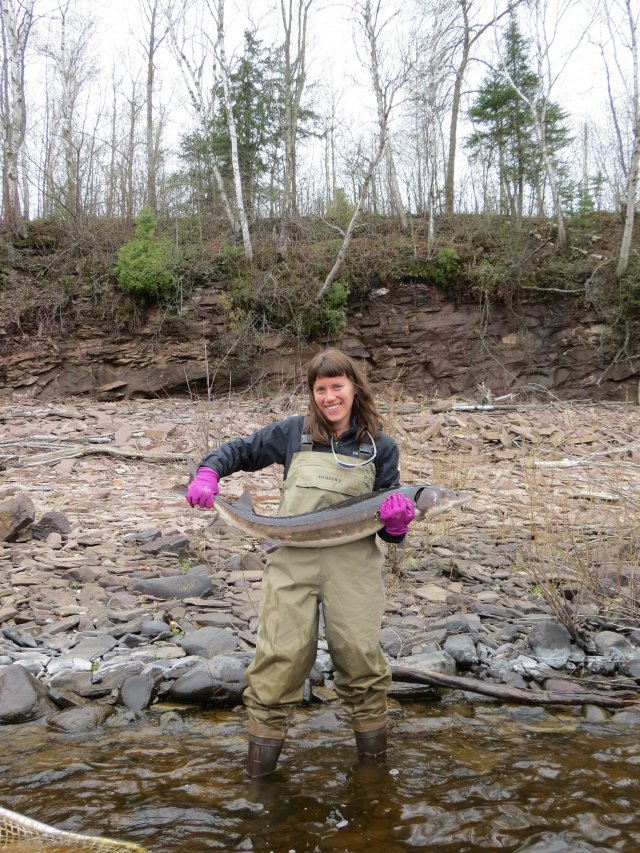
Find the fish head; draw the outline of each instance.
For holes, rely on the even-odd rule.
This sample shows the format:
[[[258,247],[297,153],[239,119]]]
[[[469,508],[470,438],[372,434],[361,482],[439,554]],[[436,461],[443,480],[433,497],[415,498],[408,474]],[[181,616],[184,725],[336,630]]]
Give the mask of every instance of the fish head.
[[[417,518],[431,518],[447,512],[456,507],[464,504],[471,500],[471,494],[457,491],[442,487],[426,485],[426,486],[417,487],[413,499],[416,506]]]

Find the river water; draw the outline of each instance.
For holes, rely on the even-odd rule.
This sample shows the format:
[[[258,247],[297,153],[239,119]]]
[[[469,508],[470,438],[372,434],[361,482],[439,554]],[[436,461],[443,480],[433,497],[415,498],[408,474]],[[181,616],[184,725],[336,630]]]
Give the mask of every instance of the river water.
[[[387,764],[357,765],[351,733],[335,707],[313,706],[299,711],[277,771],[268,783],[249,783],[242,772],[247,742],[243,712],[156,708],[146,720],[78,735],[54,733],[42,723],[0,729],[0,805],[65,830],[136,842],[152,853],[200,853],[204,851],[365,851],[375,853],[415,850],[477,851],[486,849],[548,853],[640,850],[640,740],[632,727],[614,724],[603,713],[505,706],[477,698],[452,694],[444,700],[395,705]]]

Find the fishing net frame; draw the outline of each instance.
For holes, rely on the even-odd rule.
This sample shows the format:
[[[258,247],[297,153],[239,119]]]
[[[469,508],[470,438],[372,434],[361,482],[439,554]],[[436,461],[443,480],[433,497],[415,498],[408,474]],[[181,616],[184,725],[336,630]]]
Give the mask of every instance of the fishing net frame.
[[[23,845],[27,842],[38,842],[38,848],[46,852],[47,847],[57,846],[92,853],[140,853],[147,853],[142,847],[136,844],[108,838],[95,837],[64,831],[7,809],[0,807],[0,850],[10,850],[12,846]]]

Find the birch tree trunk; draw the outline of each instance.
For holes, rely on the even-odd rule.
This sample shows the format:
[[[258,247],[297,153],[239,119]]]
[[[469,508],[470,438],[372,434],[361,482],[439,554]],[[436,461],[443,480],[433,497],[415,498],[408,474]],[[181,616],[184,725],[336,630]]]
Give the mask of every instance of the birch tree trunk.
[[[159,0],[145,0],[148,28],[148,39],[146,47],[147,70],[146,85],[146,142],[147,176],[147,191],[146,206],[157,213],[157,196],[154,127],[154,106],[153,102],[155,71],[155,53],[163,37],[157,38],[156,31],[158,8]]]
[[[0,20],[2,32],[3,52],[2,76],[3,80],[2,101],[3,207],[4,218],[12,232],[17,236],[26,237],[26,224],[20,202],[19,183],[19,173],[21,154],[26,128],[26,107],[24,85],[24,67],[26,50],[33,19],[35,0],[0,0]]]
[[[242,236],[245,259],[250,263],[253,259],[253,255],[248,220],[245,207],[238,154],[238,147],[237,132],[230,90],[229,77],[226,55],[224,21],[224,0],[217,0],[217,47],[225,107],[227,127],[230,139],[232,169],[234,185],[235,207],[235,219],[239,222]]]
[[[628,170],[623,232],[616,272],[617,279],[622,278],[628,267],[635,215],[636,202],[640,169],[640,76],[638,56],[637,28],[637,21],[632,10],[632,0],[623,0],[627,22],[629,26],[628,47],[631,53],[632,67],[632,82],[633,135],[633,147],[631,153]]]
[[[198,62],[187,56],[187,39],[179,31],[181,20],[169,17],[169,32],[172,50],[194,111],[199,120],[202,131],[206,138],[211,117],[211,110],[209,101],[205,94],[205,88],[203,84],[203,73],[206,62],[206,57],[202,57]],[[212,158],[211,167],[224,212],[236,236],[242,232],[240,226],[229,199],[224,180],[217,162]],[[212,90],[216,85],[215,80],[207,90]]]
[[[576,4],[576,0],[553,0],[553,4],[549,4],[548,0],[530,0],[529,5],[534,18],[535,48],[537,56],[539,85],[536,92],[532,95],[526,93],[516,83],[503,62],[502,72],[516,93],[527,106],[533,119],[534,130],[552,197],[552,201],[557,230],[557,239],[556,243],[558,251],[565,251],[567,243],[566,230],[559,185],[557,168],[551,157],[546,136],[547,111],[550,103],[552,87],[561,72],[552,73],[549,56],[552,44],[558,33],[558,25],[562,17],[568,14]],[[571,50],[567,52],[566,64],[587,31],[586,27]]]
[[[450,215],[454,213],[455,197],[455,168],[457,148],[457,133],[463,85],[471,54],[471,49],[486,31],[510,11],[510,7],[515,7],[523,0],[515,0],[502,11],[496,13],[489,23],[473,26],[470,19],[470,13],[473,0],[457,0],[462,18],[462,35],[458,43],[462,48],[460,58],[456,70],[452,96],[445,184],[445,212]]]
[[[333,266],[316,295],[319,301],[336,279],[344,264],[355,229],[362,216],[365,202],[377,168],[384,154],[388,136],[389,119],[396,93],[405,84],[411,69],[410,64],[403,64],[398,72],[383,80],[380,71],[380,35],[387,22],[379,22],[380,2],[376,0],[375,5],[369,0],[364,0],[356,5],[360,25],[364,34],[368,57],[368,68],[376,97],[377,111],[377,135],[375,151],[365,171],[356,207],[343,238],[343,241]]]
[[[285,36],[283,48],[284,62],[284,126],[283,130],[284,144],[283,205],[283,215],[288,216],[296,216],[298,212],[297,195],[297,158],[296,145],[301,104],[303,92],[306,81],[306,36],[309,10],[314,0],[295,0],[295,27],[294,23],[294,0],[280,0],[280,9]],[[296,43],[294,48],[293,41],[295,37]]]

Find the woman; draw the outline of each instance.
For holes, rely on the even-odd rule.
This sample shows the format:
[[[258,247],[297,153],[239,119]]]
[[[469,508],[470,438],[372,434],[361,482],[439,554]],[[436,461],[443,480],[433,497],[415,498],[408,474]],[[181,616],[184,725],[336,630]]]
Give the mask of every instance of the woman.
[[[248,772],[252,778],[267,775],[275,769],[292,714],[303,695],[303,686],[316,658],[321,603],[325,634],[335,671],[335,690],[349,713],[360,758],[386,755],[387,707],[386,695],[391,675],[379,644],[379,631],[384,610],[383,557],[374,535],[351,543],[319,548],[281,547],[269,556],[264,577],[255,659],[248,668],[244,701],[249,717]],[[339,350],[330,349],[317,354],[308,367],[309,416],[294,416],[270,425],[245,438],[237,438],[206,455],[186,494],[191,506],[213,507],[219,479],[238,471],[255,471],[275,463],[285,466],[279,516],[289,516],[319,509],[353,496],[399,485],[398,447],[383,431],[368,381],[359,365]],[[376,535],[386,542],[401,543],[415,514],[414,504],[398,491],[384,501],[379,512],[383,527]]]

